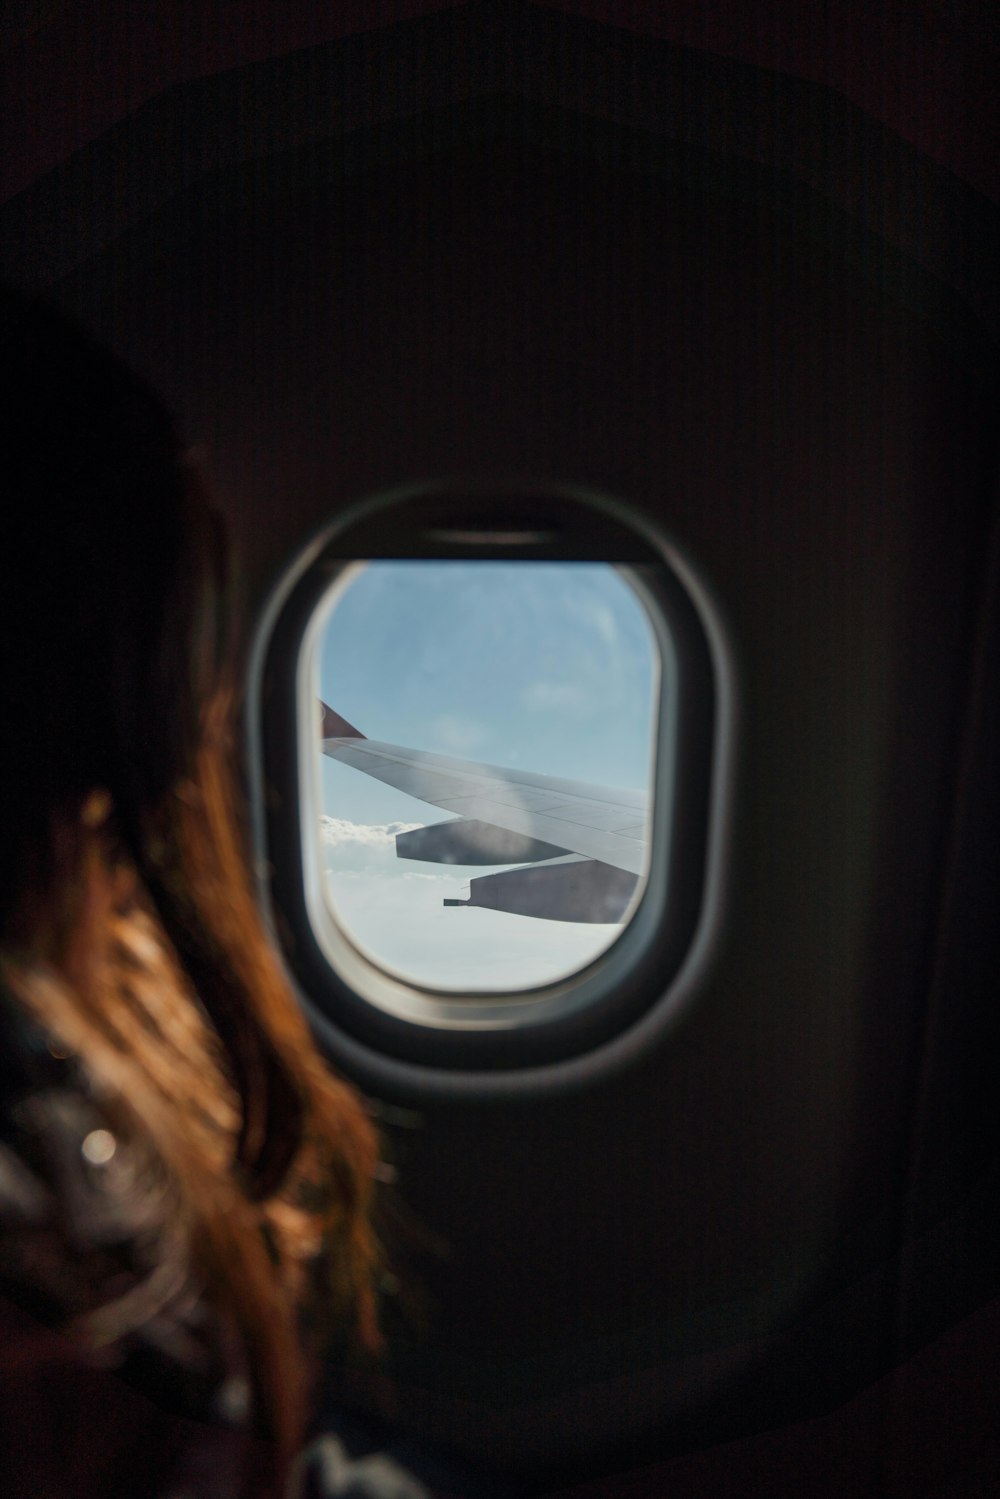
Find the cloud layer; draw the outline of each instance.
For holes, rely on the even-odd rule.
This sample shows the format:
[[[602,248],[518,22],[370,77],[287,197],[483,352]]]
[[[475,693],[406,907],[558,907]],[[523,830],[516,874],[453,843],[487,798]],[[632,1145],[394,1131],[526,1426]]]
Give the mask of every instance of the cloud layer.
[[[395,834],[423,825],[398,822],[369,825],[323,815],[320,836],[327,851],[326,894],[332,918],[378,963],[410,981],[448,989],[480,989],[509,993],[557,979],[586,965],[621,932],[618,926],[577,925],[515,916],[488,910],[444,907],[444,897],[468,897],[470,872],[438,871],[435,865],[415,868],[412,861],[399,861],[395,854]]]
[[[393,822],[376,825],[362,824],[323,814],[320,818],[320,832],[321,844],[330,851],[327,857],[328,863],[338,871],[387,871],[396,868],[395,835],[422,826],[418,823]]]

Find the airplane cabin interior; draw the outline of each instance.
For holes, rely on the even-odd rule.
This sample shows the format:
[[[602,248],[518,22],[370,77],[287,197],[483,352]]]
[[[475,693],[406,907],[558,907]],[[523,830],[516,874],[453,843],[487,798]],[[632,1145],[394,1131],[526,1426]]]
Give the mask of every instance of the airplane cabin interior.
[[[1,43],[31,125],[8,160],[0,220],[0,273],[72,311],[153,382],[200,449],[241,559],[238,602],[247,663],[275,593],[315,542],[374,496],[398,497],[344,558],[435,557],[413,544],[408,492],[443,493],[467,560],[498,521],[497,492],[523,525],[548,526],[565,493],[605,496],[626,529],[662,539],[697,582],[700,614],[724,648],[729,696],[704,732],[715,842],[688,890],[711,937],[681,1006],[653,1025],[684,965],[649,948],[634,1013],[561,1056],[388,1043],[391,1065],[378,1062],[379,1024],[331,1058],[372,1097],[385,1136],[388,1356],[378,1376],[332,1367],[330,1398],[469,1471],[467,1494],[598,1496],[987,1495],[1000,1472],[1000,1172],[998,1168],[998,421],[997,21],[987,5],[931,3],[666,7],[583,3],[343,5],[279,10],[254,1],[171,26],[166,7],[20,6]],[[581,509],[543,554],[610,563]],[[371,739],[411,742],[355,719],[351,702],[325,699]],[[339,1032],[332,1000],[317,1034]],[[262,732],[249,696],[247,744]]]

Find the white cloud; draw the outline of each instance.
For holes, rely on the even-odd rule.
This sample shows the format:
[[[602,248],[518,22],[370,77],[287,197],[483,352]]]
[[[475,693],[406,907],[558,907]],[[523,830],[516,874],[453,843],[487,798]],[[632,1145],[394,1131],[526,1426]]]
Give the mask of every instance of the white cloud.
[[[485,870],[434,872],[412,868],[412,862],[397,860],[394,835],[425,824],[397,821],[370,825],[322,814],[321,839],[329,866],[324,879],[333,918],[373,959],[411,981],[446,988],[510,992],[554,980],[584,966],[621,932],[618,926],[579,925],[515,916],[490,910],[444,907],[444,898],[468,898],[470,876]]]
[[[442,905],[445,897],[467,898],[469,890],[468,878],[452,876],[329,871],[326,878],[329,903],[337,923],[377,962],[411,981],[446,988],[509,992],[555,980],[584,966],[620,934],[619,926],[579,925],[521,917],[479,908],[449,908]]]
[[[392,867],[396,865],[395,835],[424,825],[419,823],[393,822],[375,825],[361,824],[323,814],[320,818],[320,832],[321,844],[331,851],[330,861],[338,871],[372,871]]]

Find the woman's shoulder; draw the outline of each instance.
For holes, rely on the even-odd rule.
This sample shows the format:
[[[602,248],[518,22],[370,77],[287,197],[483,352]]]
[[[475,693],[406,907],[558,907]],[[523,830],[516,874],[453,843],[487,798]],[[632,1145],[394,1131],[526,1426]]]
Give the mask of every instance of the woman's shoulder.
[[[0,1370],[0,1409],[25,1430],[24,1448],[11,1460],[15,1494],[48,1491],[34,1483],[39,1474],[64,1475],[63,1493],[99,1494],[101,1465],[111,1463],[135,1488],[153,1496],[193,1463],[218,1477],[204,1493],[243,1494],[241,1436],[249,1438],[249,1387],[240,1344],[222,1320],[211,1312],[190,1276],[190,1262],[167,1182],[141,1141],[126,1136],[78,1060],[66,1052],[10,995],[0,991],[0,1318],[4,1333]],[[70,1480],[82,1452],[87,1453],[94,1473]]]
[[[201,1414],[234,1362],[236,1352],[209,1318],[190,1273],[190,1255],[169,1182],[146,1141],[124,1130],[112,1102],[91,1083],[86,1070],[7,994],[0,1003],[0,1291],[45,1324],[68,1333],[99,1365],[131,1371],[132,1366],[163,1365],[169,1377],[154,1381],[165,1390],[175,1388],[185,1414]],[[240,1404],[230,1393],[229,1407]]]
[[[15,1422],[31,1434],[7,1476],[18,1499],[57,1484],[64,1494],[101,1495],[101,1464],[113,1462],[116,1483],[151,1496],[176,1491],[228,1499],[251,1492],[246,1467],[255,1442],[246,1363],[241,1341],[192,1284],[188,1251],[168,1183],[143,1142],[124,1134],[82,1065],[0,987],[0,1381],[0,1423]],[[431,1492],[388,1454],[354,1450],[347,1439],[329,1429],[309,1444],[293,1468],[289,1499],[330,1499],[350,1495],[374,1499],[420,1499]],[[78,1472],[82,1452],[91,1466]]]
[[[0,1271],[8,1293],[22,1286],[45,1321],[77,1322],[95,1312],[100,1302],[123,1286],[127,1271],[141,1277],[164,1213],[154,1211],[158,1193],[142,1151],[114,1125],[105,1101],[91,1085],[84,1067],[49,1036],[45,1029],[7,996],[0,1010],[0,1220]]]

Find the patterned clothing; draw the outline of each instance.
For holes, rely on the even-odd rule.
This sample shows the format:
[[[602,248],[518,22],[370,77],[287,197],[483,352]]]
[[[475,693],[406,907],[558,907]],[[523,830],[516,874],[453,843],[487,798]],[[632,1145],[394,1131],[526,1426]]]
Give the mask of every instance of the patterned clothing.
[[[239,1331],[207,1303],[194,1276],[170,1187],[149,1148],[114,1129],[108,1109],[77,1063],[60,1052],[14,1002],[0,992],[0,1492],[11,1499],[251,1499],[260,1494],[269,1451],[255,1426],[249,1370]],[[419,1499],[427,1491],[389,1459],[376,1456],[352,1461],[335,1435],[328,1433],[302,1455],[293,1478],[294,1493],[319,1499],[351,1495],[363,1499]]]

